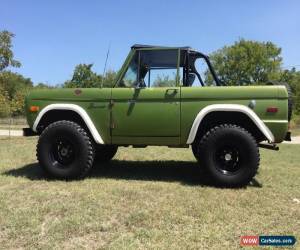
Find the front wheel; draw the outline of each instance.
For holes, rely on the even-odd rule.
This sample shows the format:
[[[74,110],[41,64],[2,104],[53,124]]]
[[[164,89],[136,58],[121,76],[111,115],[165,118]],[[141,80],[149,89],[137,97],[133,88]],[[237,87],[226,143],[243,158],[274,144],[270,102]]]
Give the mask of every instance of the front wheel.
[[[37,157],[41,167],[43,168],[46,173],[52,177],[63,179],[68,179],[81,178],[87,175],[93,164],[94,158],[94,145],[87,133],[81,126],[71,121],[66,121],[58,121],[51,124],[44,130],[40,136],[37,146]]]
[[[235,187],[244,186],[248,184],[256,174],[259,165],[260,157],[256,141],[250,133],[243,128],[236,125],[228,124],[223,124],[215,127],[211,129],[203,136],[198,144],[198,148],[197,152],[199,155],[199,163],[204,166],[208,173],[217,185],[229,187]]]

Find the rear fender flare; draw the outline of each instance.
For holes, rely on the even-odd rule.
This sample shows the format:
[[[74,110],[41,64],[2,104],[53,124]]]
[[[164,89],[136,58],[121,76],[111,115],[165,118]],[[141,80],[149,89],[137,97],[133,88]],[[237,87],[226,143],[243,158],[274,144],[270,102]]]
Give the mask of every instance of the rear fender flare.
[[[235,104],[215,104],[207,106],[200,111],[197,115],[190,130],[187,142],[187,144],[191,144],[193,143],[197,133],[199,126],[201,126],[201,123],[205,116],[210,113],[215,111],[232,112],[240,112],[246,115],[252,120],[259,130],[260,130],[270,143],[271,143],[275,141],[274,136],[267,126],[264,123],[256,114],[255,112],[248,107],[243,105]]]

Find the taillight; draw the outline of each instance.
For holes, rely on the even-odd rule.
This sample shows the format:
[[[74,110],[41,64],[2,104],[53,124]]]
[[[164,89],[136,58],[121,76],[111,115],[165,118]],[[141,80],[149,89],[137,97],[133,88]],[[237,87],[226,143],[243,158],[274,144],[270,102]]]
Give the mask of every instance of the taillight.
[[[276,107],[267,107],[266,111],[269,113],[274,113],[278,112],[278,108]]]

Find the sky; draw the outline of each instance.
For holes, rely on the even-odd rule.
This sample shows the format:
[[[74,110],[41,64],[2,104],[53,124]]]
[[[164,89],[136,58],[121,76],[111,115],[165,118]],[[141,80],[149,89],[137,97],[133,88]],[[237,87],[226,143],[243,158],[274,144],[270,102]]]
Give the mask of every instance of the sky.
[[[60,84],[71,78],[75,66],[80,63],[94,63],[93,70],[98,73],[102,73],[104,68],[106,54],[110,43],[110,52],[107,64],[108,69],[117,70],[121,67],[132,45],[137,43],[142,44],[173,46],[190,46],[204,53],[208,54],[226,45],[230,45],[241,38],[262,41],[270,41],[282,48],[283,67],[288,68],[295,66],[300,70],[300,1],[294,0],[256,0],[248,1],[232,0],[222,1],[212,0],[208,1],[178,0],[167,1],[161,0],[136,1],[130,0],[126,1],[74,0],[53,0],[49,1],[31,0],[0,0],[0,31],[5,29],[14,33],[13,48],[15,58],[22,62],[22,68],[12,70],[18,72],[31,79],[35,83],[43,82],[51,85]]]

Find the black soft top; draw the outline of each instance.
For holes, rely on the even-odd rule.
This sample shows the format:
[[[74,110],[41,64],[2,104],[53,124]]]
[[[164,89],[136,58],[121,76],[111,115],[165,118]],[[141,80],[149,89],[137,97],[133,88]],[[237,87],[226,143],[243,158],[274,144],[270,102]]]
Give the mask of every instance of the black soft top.
[[[178,47],[161,46],[153,45],[146,45],[138,44],[134,44],[134,45],[130,47],[133,49],[149,48],[171,48],[185,50],[192,50],[192,48],[190,46]]]

